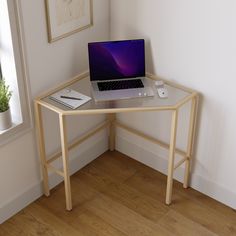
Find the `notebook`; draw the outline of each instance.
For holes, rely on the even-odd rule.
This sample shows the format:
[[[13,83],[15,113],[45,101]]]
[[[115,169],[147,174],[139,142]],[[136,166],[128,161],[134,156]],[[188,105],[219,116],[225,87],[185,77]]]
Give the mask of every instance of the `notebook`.
[[[85,95],[74,90],[70,89],[63,89],[49,96],[49,98],[59,103],[72,109],[76,109],[86,103],[91,100],[91,97]]]
[[[151,83],[149,79],[145,77],[145,44],[144,39],[136,39],[134,40],[111,41],[105,42],[93,42],[88,44],[90,76],[92,90],[95,101],[101,101],[122,99],[142,97],[154,96]]]

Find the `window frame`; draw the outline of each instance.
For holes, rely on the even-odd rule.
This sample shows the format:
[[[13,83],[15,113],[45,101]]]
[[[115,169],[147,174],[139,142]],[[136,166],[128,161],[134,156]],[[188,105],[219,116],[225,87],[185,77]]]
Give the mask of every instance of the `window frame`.
[[[0,79],[2,79],[2,73],[1,64],[1,60],[0,62]]]
[[[8,0],[4,0],[6,1],[9,18],[9,22],[11,34],[12,42],[13,54],[15,65],[16,81],[15,81],[18,86],[18,93],[17,95],[19,99],[20,108],[21,112],[21,121],[15,124],[9,129],[5,131],[0,131],[0,146],[12,141],[20,136],[25,135],[23,134],[32,130],[32,114],[30,104],[30,92],[28,80],[28,71],[27,64],[24,41],[24,31],[21,22],[23,22],[22,19],[20,1]],[[1,66],[2,74],[4,75],[3,61],[1,61]]]

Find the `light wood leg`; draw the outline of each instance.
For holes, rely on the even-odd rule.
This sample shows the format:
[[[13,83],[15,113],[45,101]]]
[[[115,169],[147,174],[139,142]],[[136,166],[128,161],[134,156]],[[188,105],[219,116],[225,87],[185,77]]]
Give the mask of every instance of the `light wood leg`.
[[[42,169],[43,183],[43,190],[45,195],[48,196],[50,195],[48,177],[48,171],[46,163],[46,159],[45,144],[44,136],[43,125],[41,109],[41,105],[36,102],[34,103],[35,107],[35,119],[37,134],[38,139],[39,151],[41,162]]]
[[[183,187],[186,188],[188,188],[189,184],[190,168],[190,161],[192,157],[193,143],[194,138],[195,134],[195,125],[196,119],[197,101],[197,97],[195,97],[192,99],[191,108],[190,118],[189,129],[188,137],[187,152],[187,159],[185,165],[185,171]]]
[[[168,170],[167,182],[166,197],[166,204],[171,204],[172,198],[173,179],[174,165],[175,150],[176,142],[177,127],[178,115],[178,110],[176,110],[172,112],[172,118],[171,131],[170,144],[169,151]]]
[[[110,114],[108,114],[108,118],[110,122],[109,140],[109,147],[110,151],[114,151],[115,149],[115,135],[116,137],[115,131],[115,127],[114,122],[116,119],[116,114],[114,113]]]
[[[68,147],[67,140],[66,117],[61,114],[59,115],[60,123],[60,133],[61,139],[62,157],[63,163],[64,181],[65,188],[66,204],[66,208],[68,211],[72,210],[72,204],[71,191],[70,176],[68,162]]]

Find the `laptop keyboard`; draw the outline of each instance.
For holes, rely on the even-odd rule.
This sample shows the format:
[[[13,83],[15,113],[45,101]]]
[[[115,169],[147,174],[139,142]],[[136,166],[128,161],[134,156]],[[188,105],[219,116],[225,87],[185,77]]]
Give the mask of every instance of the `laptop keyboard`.
[[[128,89],[139,88],[143,88],[144,86],[141,80],[142,79],[135,79],[133,80],[124,80],[116,81],[102,82],[98,82],[97,84],[100,92],[101,91],[115,90]]]

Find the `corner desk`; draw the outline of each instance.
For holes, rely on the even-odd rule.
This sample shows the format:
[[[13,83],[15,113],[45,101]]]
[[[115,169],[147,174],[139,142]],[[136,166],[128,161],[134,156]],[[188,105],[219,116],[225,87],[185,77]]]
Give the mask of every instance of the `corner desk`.
[[[71,192],[70,175],[68,162],[69,156],[68,152],[75,147],[99,132],[104,129],[109,129],[109,148],[112,152],[115,148],[116,127],[123,129],[160,146],[169,150],[167,182],[165,203],[169,205],[172,200],[173,172],[180,166],[185,163],[185,171],[183,183],[183,187],[187,188],[189,184],[190,168],[190,161],[192,157],[193,144],[195,133],[195,129],[198,98],[198,93],[193,90],[168,81],[164,81],[170,96],[166,99],[160,99],[156,92],[154,97],[118,100],[117,101],[95,102],[94,99],[75,110],[72,110],[48,98],[50,95],[64,88],[68,88],[73,89],[88,96],[92,97],[90,89],[89,74],[86,72],[64,83],[56,88],[49,91],[34,100],[35,110],[35,115],[39,152],[42,168],[44,194],[49,197],[50,193],[48,179],[48,170],[52,171],[64,178],[66,205],[67,210],[72,210],[72,199]],[[158,111],[168,111],[172,112],[170,141],[169,144],[151,137],[120,122],[116,118],[116,113],[134,112],[143,111],[141,112]],[[67,135],[66,116],[80,116],[85,115],[103,114],[107,114],[107,119],[97,127],[91,130],[84,135],[68,144]],[[50,157],[46,157],[45,142],[44,136],[43,119],[41,109],[43,107],[56,113],[59,118],[60,131],[61,149]],[[180,108],[190,101],[191,103],[189,122],[187,147],[185,151],[181,150],[176,147],[176,139],[178,120],[178,113]],[[62,156],[63,167],[61,171],[53,166],[53,162]],[[153,84],[157,77],[148,73],[147,76]],[[175,154],[181,155],[182,159],[175,164]]]

